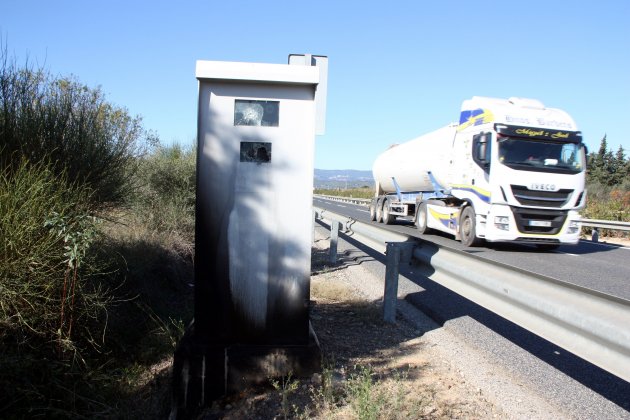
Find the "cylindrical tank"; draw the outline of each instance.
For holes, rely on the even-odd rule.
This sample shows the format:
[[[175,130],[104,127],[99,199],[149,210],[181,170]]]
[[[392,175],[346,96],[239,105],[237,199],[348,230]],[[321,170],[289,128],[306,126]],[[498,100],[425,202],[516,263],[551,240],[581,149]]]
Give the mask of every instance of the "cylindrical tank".
[[[392,179],[394,177],[401,190],[405,192],[433,191],[433,187],[428,175],[429,170],[439,184],[446,187],[450,180],[449,172],[452,148],[457,126],[453,124],[424,135],[399,145],[394,145],[378,156],[373,165],[373,174],[378,194],[396,192]]]

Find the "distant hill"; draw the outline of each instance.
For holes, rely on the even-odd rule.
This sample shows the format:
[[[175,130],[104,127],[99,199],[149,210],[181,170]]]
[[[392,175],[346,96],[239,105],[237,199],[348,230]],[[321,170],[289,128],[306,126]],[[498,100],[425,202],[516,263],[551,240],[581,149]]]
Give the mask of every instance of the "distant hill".
[[[316,188],[353,188],[365,186],[373,187],[374,183],[371,170],[332,170],[314,169],[314,184]]]

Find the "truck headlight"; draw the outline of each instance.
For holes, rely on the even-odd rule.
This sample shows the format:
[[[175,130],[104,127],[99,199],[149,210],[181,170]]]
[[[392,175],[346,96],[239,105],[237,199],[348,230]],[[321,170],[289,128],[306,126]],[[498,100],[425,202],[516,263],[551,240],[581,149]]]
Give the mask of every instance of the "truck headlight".
[[[567,232],[569,234],[575,234],[579,232],[580,230],[580,225],[578,221],[570,221],[569,226]]]
[[[509,217],[505,216],[495,216],[494,220],[494,224],[497,229],[504,230],[506,231],[509,230]]]

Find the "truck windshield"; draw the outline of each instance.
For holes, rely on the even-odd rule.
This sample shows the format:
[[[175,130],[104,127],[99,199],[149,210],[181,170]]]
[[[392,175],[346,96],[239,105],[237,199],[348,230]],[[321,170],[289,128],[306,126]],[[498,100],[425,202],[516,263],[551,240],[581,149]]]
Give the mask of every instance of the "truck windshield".
[[[548,172],[569,173],[578,173],[584,170],[585,166],[585,158],[583,148],[580,143],[557,142],[519,138],[499,135],[498,142],[499,161],[503,164],[514,169]]]

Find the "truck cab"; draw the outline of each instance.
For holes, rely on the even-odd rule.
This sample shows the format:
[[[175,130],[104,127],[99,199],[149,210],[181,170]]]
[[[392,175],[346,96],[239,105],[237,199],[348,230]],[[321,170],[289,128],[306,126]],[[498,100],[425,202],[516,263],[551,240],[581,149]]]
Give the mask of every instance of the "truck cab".
[[[456,139],[460,137],[462,149],[469,149],[469,154],[462,150],[454,154],[453,164],[462,166],[451,171],[462,175],[451,184],[453,196],[463,200],[474,209],[473,231],[475,238],[465,238],[471,233],[462,230],[464,222],[460,224],[459,237],[473,243],[483,239],[492,242],[509,242],[532,243],[549,248],[564,244],[576,244],[579,239],[580,228],[578,211],[585,206],[585,181],[586,155],[581,136],[572,119],[564,111],[546,108],[538,101],[513,99],[505,100],[484,100],[479,97],[475,103],[464,104],[474,109],[463,109]]]

